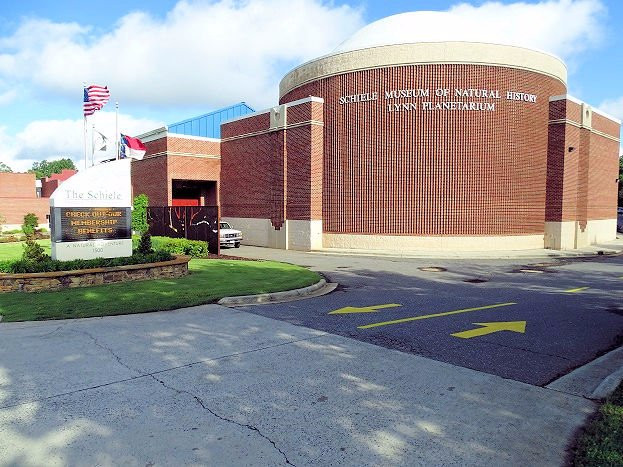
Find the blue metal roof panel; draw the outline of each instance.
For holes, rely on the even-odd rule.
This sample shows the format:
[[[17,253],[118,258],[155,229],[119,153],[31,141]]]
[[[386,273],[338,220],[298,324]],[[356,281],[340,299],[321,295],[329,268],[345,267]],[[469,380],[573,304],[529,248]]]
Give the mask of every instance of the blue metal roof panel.
[[[222,122],[233,118],[255,112],[254,110],[243,102],[227,107],[202,115],[168,125],[168,132],[173,133],[212,138],[220,138],[220,126]]]

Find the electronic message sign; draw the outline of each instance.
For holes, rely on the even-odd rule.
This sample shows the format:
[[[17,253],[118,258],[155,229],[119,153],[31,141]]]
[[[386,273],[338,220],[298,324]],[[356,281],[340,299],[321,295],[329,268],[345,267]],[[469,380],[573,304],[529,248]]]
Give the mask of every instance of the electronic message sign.
[[[93,240],[131,239],[131,209],[116,207],[91,207],[85,208],[78,207],[74,208],[53,208],[51,221],[54,225],[54,236],[53,241],[62,242],[69,242]]]
[[[60,185],[50,198],[51,214],[50,222],[52,245],[52,258],[62,260],[106,258],[132,255],[131,224],[131,159],[123,159],[97,165],[79,172]]]

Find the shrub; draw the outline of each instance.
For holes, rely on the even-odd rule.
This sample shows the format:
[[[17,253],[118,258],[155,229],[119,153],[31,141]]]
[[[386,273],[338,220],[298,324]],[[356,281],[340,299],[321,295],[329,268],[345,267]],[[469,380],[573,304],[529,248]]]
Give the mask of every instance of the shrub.
[[[148,254],[153,253],[152,243],[151,240],[151,236],[148,232],[144,232],[141,237],[138,246],[137,251],[141,254]]]
[[[37,262],[48,260],[49,256],[45,254],[43,247],[39,244],[33,240],[33,238],[29,236],[23,246],[24,250],[22,256],[22,260],[26,261]]]
[[[148,228],[147,219],[147,215],[148,197],[144,194],[140,194],[134,198],[133,203],[131,226],[132,230],[133,230],[141,234],[147,232]]]
[[[203,241],[191,240],[180,238],[154,237],[158,239],[156,249],[165,251],[174,254],[180,254],[187,255],[198,258],[208,256],[208,243]]]
[[[35,230],[39,223],[38,218],[34,213],[29,213],[24,216],[24,221],[22,225],[22,231],[28,236],[34,234]]]
[[[19,274],[20,273],[34,273],[43,272],[66,271],[120,266],[136,264],[142,264],[168,261],[172,259],[172,255],[163,251],[157,251],[147,255],[136,253],[129,257],[113,258],[99,258],[88,260],[80,260],[64,261],[52,260],[48,255],[41,261],[18,260],[16,261],[0,261],[0,272]]]

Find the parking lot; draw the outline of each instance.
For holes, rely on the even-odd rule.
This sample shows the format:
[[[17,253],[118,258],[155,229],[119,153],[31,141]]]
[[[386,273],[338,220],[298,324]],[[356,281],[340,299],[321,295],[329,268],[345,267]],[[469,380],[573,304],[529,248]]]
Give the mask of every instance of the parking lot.
[[[498,260],[444,260],[393,258],[372,258],[286,252],[282,260],[304,264],[322,272],[329,281],[340,283],[332,294],[296,302],[243,307],[245,311],[415,354],[536,385],[544,385],[620,344],[623,336],[623,256],[538,261]],[[267,249],[243,247],[238,251],[242,255],[257,257],[275,252]]]

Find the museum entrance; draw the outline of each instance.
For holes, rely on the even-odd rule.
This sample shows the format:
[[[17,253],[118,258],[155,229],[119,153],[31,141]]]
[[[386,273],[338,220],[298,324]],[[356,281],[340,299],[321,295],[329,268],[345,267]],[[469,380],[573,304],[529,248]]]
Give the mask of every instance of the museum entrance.
[[[181,180],[172,180],[172,206],[218,206],[217,181]]]

